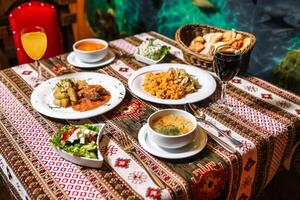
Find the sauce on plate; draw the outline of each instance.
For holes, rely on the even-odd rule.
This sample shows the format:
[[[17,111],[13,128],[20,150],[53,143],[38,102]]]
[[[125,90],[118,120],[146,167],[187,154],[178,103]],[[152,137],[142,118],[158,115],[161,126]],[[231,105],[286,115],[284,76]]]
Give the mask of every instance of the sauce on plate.
[[[108,95],[106,96],[101,100],[92,101],[92,100],[85,98],[81,99],[79,104],[74,105],[72,106],[73,110],[82,112],[92,110],[97,108],[103,105],[109,101],[111,97],[111,95]]]

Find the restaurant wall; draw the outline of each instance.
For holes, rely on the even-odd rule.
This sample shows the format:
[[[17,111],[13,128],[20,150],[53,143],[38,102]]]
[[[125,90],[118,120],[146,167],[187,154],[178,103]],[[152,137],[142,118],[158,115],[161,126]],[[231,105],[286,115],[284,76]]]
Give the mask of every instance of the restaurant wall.
[[[199,23],[208,24],[228,29],[233,29],[245,31],[253,33],[257,38],[257,42],[252,55],[248,71],[250,73],[271,81],[296,93],[300,94],[300,87],[296,86],[300,81],[300,1],[296,0],[285,0],[287,1],[276,0],[188,0],[85,0],[85,7],[88,20],[95,34],[100,37],[108,39],[112,39],[141,32],[153,30],[173,38],[176,30],[181,26],[190,23]]]

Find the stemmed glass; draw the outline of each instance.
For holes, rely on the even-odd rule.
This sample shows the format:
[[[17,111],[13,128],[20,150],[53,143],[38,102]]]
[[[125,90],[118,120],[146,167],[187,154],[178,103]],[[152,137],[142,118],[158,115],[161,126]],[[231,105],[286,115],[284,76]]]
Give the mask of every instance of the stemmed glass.
[[[240,69],[242,52],[238,49],[232,47],[228,45],[224,45],[219,47],[215,50],[214,58],[214,62],[213,63],[215,71],[222,84],[221,93],[221,98],[218,100],[217,105],[218,108],[217,112],[224,113],[233,111],[233,107],[227,104],[225,99],[227,82],[234,78],[239,71]]]
[[[21,34],[21,41],[23,48],[28,56],[35,61],[35,65],[37,66],[38,72],[38,76],[36,80],[35,86],[39,85],[42,81],[41,69],[39,60],[42,58],[45,53],[47,46],[47,37],[45,31],[42,27],[36,26],[32,26],[22,29]]]

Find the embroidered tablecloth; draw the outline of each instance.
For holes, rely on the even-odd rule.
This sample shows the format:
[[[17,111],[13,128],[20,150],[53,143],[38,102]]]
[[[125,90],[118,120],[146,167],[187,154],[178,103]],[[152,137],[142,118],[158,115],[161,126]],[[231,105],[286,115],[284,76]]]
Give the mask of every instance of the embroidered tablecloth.
[[[37,76],[36,67],[32,64],[25,64],[0,71],[0,166],[1,172],[16,197],[22,199],[182,199],[250,199],[261,192],[287,157],[285,164],[289,166],[290,158],[299,142],[299,136],[300,98],[290,93],[252,76],[235,77],[229,84],[226,100],[235,107],[233,113],[222,115],[217,113],[208,105],[219,97],[219,89],[208,99],[196,105],[207,114],[209,120],[227,133],[242,141],[243,146],[237,149],[235,154],[230,153],[209,138],[206,148],[195,156],[177,161],[158,158],[151,155],[141,148],[136,139],[139,130],[143,125],[150,114],[159,109],[169,107],[150,103],[134,97],[128,89],[125,98],[121,104],[111,111],[103,115],[83,120],[57,120],[43,116],[33,109],[30,103],[30,96],[33,90],[34,81]],[[105,121],[106,125],[104,136],[101,141],[100,149],[105,159],[102,169],[92,169],[78,166],[64,160],[49,146],[49,137],[64,125],[71,123],[96,123]],[[154,32],[140,34],[110,42],[111,49],[115,51],[117,58],[114,62],[104,67],[91,70],[111,75],[118,78],[127,86],[127,80],[134,71],[146,65],[137,61],[131,56],[126,55],[134,53],[136,46],[148,38],[156,38],[158,42],[170,47],[170,54],[163,62],[184,63],[182,51],[177,47],[175,41]],[[71,72],[85,71],[70,65],[66,60],[67,54],[42,61],[42,72],[45,79]],[[128,134],[133,142],[142,161],[148,165],[165,184],[167,188],[162,190],[151,180],[141,164],[133,157],[122,150],[119,141],[123,133]],[[227,140],[205,124],[201,124],[202,128],[226,141]]]

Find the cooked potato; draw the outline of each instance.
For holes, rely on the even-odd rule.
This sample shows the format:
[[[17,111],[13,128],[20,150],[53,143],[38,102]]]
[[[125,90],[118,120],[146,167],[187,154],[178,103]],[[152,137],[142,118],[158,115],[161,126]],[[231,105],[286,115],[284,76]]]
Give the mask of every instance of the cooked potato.
[[[68,107],[70,104],[70,99],[69,98],[65,98],[60,100],[61,102],[61,106],[64,107]]]
[[[53,101],[54,105],[59,106],[57,107],[61,107],[61,100],[57,99],[54,99]]]
[[[77,86],[78,91],[79,90],[82,89],[83,86],[88,85],[86,81],[84,80],[77,80],[76,84]]]
[[[70,79],[64,79],[59,82],[60,90],[62,92],[66,92],[68,88],[73,87],[74,84],[72,80]]]
[[[69,87],[67,91],[69,98],[70,96],[70,100],[73,102],[77,102],[78,101],[77,96],[77,95],[74,88],[70,87],[70,89]]]
[[[68,98],[68,94],[66,92],[56,91],[55,91],[53,95],[55,99],[59,99],[60,100],[66,98]]]

